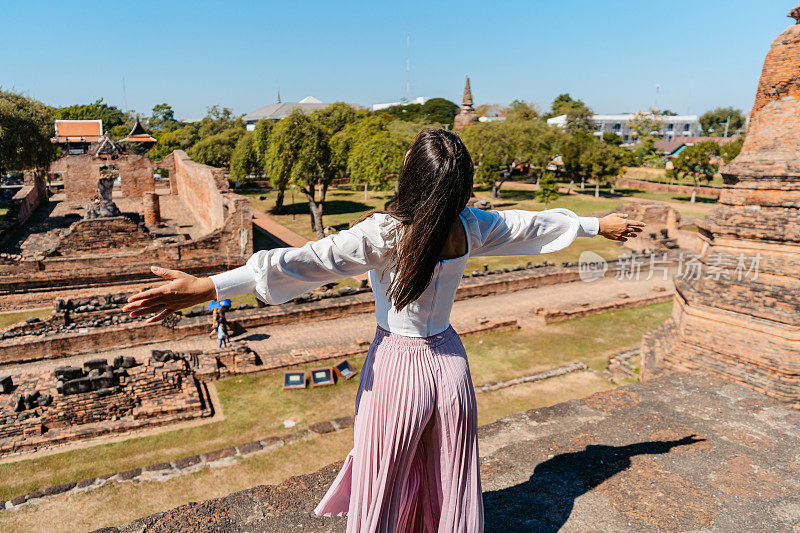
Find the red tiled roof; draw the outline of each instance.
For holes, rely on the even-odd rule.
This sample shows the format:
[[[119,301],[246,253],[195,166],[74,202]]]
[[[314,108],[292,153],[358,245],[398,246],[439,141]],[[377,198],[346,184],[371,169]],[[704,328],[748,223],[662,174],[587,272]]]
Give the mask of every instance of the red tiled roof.
[[[69,142],[98,142],[102,136],[102,121],[98,120],[56,120],[55,124],[56,136],[54,141],[58,143]]]

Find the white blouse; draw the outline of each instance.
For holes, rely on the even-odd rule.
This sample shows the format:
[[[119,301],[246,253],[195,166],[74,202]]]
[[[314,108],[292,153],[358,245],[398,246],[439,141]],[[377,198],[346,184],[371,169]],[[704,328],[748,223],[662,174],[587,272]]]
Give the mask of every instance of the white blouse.
[[[467,207],[458,215],[466,230],[468,250],[462,257],[438,261],[430,284],[419,298],[398,312],[393,308],[387,290],[396,273],[393,266],[386,270],[390,254],[397,241],[397,221],[388,214],[375,214],[349,229],[297,248],[282,248],[255,252],[244,266],[211,277],[215,286],[218,300],[249,293],[270,304],[282,303],[327,283],[367,272],[374,295],[377,324],[385,330],[405,336],[426,337],[438,334],[449,327],[449,319],[456,292],[469,256],[527,255],[554,252],[567,247],[579,236],[593,236],[598,233],[599,223],[596,217],[579,217],[568,209],[554,209],[538,212],[518,210],[488,211]]]

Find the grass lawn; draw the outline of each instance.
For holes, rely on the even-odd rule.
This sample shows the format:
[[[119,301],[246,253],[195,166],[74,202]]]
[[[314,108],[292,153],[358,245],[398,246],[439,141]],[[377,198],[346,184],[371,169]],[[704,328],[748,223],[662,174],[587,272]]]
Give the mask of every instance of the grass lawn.
[[[44,457],[0,465],[0,500],[5,500],[52,485],[135,468],[296,430],[314,422],[353,414],[357,380],[340,381],[336,386],[289,391],[282,391],[282,371],[271,371],[255,375],[232,377],[215,382],[226,418],[218,422],[69,451]],[[669,314],[671,303],[618,311],[542,326],[536,329],[492,333],[464,338],[464,343],[470,358],[473,380],[477,384],[513,378],[574,361],[582,361],[592,368],[602,370],[609,352],[635,346],[643,333],[663,322]],[[611,387],[609,383],[595,374],[577,373],[541,383],[521,386],[480,394],[478,398],[479,422],[484,424],[507,414],[587,395]],[[313,452],[324,457],[323,465],[344,457],[340,449],[330,450],[327,445],[322,444]],[[283,429],[283,421],[289,419],[298,423],[294,429]],[[9,516],[17,513],[0,513],[0,531]],[[349,358],[358,369],[362,366],[364,357]],[[316,363],[299,367],[307,369],[322,364]]]
[[[623,177],[627,178],[662,183],[668,183],[693,186],[694,182],[693,178],[686,176],[679,179],[674,179],[670,181],[666,176],[666,169],[661,169],[627,167]],[[719,186],[723,185],[722,175],[716,174],[713,179],[708,182],[703,181],[699,184],[703,186]]]
[[[49,317],[53,310],[52,308],[41,308],[39,309],[35,309],[22,311],[4,312],[0,313],[0,329],[2,329],[31,317],[36,317],[42,319]]]

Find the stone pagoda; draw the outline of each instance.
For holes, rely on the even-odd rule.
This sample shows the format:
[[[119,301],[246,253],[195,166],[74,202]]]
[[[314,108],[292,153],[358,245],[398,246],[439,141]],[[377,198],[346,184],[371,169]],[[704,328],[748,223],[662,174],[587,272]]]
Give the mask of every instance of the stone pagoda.
[[[719,200],[720,204],[705,220],[698,223],[703,244],[700,255],[685,258],[675,279],[675,296],[672,316],[666,323],[644,337],[642,348],[642,380],[665,371],[682,370],[701,375],[716,375],[746,385],[800,409],[800,79],[800,25],[793,25],[776,38],[766,56],[742,152],[731,163],[721,169],[725,185]],[[788,14],[800,22],[799,6]]]
[[[467,76],[463,95],[461,108],[454,120],[454,131],[460,131],[473,124],[478,123],[478,115],[473,106],[473,99],[470,86],[470,81],[469,76]]]

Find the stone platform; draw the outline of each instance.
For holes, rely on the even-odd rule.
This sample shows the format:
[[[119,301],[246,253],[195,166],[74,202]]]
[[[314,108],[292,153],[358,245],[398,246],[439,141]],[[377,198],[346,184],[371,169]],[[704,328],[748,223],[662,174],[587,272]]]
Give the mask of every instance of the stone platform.
[[[479,435],[487,531],[592,532],[683,531],[800,531],[800,413],[748,388],[702,376],[674,374],[578,400],[513,415],[480,428]],[[260,486],[215,500],[189,504],[104,531],[125,532],[188,531],[344,531],[344,518],[318,518],[311,512],[338,472],[339,463],[308,475],[294,477],[277,486]]]

